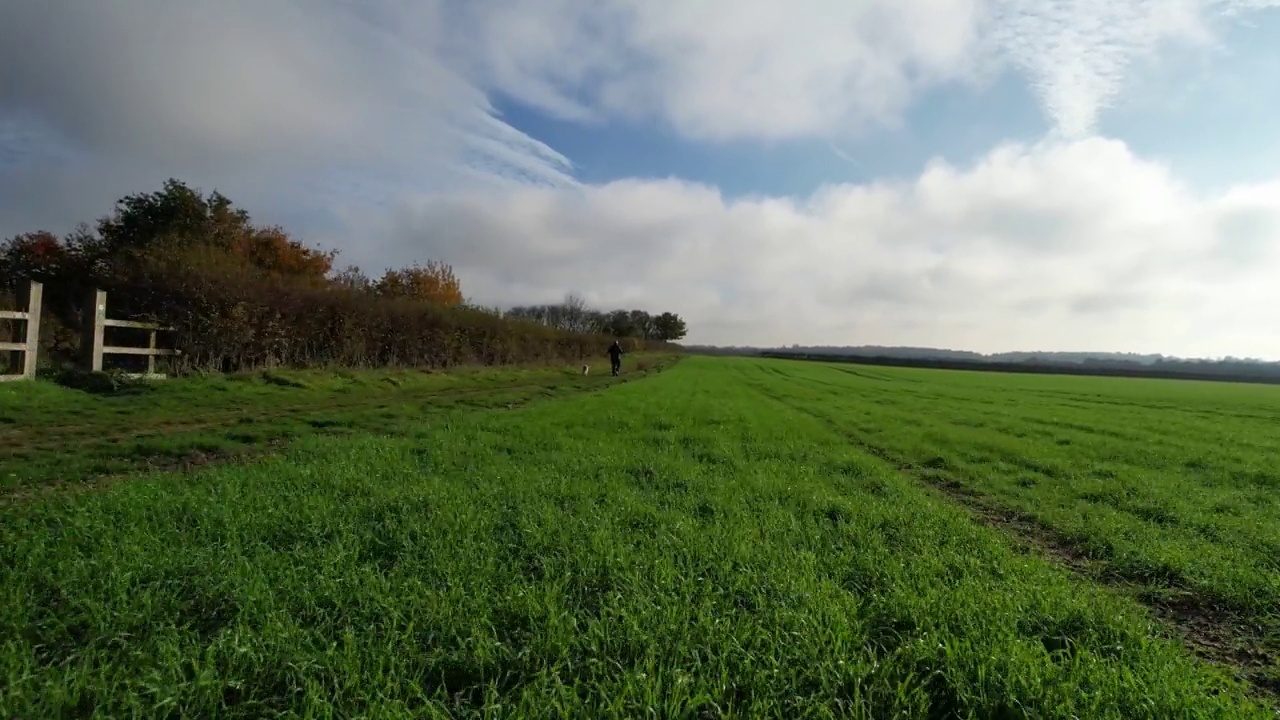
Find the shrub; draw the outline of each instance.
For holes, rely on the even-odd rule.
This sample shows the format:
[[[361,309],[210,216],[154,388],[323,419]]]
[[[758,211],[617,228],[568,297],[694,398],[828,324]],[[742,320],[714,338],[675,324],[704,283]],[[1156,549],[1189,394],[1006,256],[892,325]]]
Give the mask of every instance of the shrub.
[[[603,336],[570,333],[535,324],[504,319],[488,311],[464,306],[448,306],[413,297],[387,296],[336,283],[316,283],[246,267],[236,258],[213,247],[194,247],[143,256],[121,266],[108,287],[113,315],[151,318],[177,327],[176,345],[184,351],[176,369],[234,371],[260,367],[337,365],[352,367],[406,366],[443,368],[464,364],[499,364],[575,361],[601,353],[609,340]],[[632,350],[644,345],[632,339]]]

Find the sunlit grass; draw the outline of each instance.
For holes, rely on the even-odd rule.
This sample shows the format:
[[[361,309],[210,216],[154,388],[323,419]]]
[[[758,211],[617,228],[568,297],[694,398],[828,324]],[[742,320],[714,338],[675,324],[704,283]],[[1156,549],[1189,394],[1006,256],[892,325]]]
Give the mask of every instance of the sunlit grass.
[[[800,408],[862,448],[879,456],[916,465],[925,481],[956,484],[1033,518],[1066,539],[1112,575],[1144,587],[1153,596],[1167,590],[1191,591],[1209,616],[1228,615],[1254,632],[1250,643],[1280,655],[1280,439],[1280,388],[1196,382],[1010,375],[791,364],[784,377],[774,375],[768,391],[789,407]]]
[[[1023,488],[1012,459],[997,459],[999,431],[975,437],[944,419],[946,412],[976,422],[1032,426],[991,398],[1035,396],[1035,384],[1003,390],[964,377],[888,372],[874,380],[819,366],[693,358],[640,382],[509,410],[443,413],[415,433],[301,439],[284,454],[247,465],[142,477],[95,492],[3,507],[0,543],[0,716],[437,717],[887,717],[1272,718],[1274,712],[1247,699],[1238,683],[1159,636],[1142,604],[1012,548],[1009,540],[872,451],[872,440],[925,461],[950,438],[950,457],[989,455],[992,479],[1010,474],[1009,487],[1043,492],[1049,513],[1070,476]],[[1094,461],[1036,451],[1056,444],[1056,433],[1022,446],[1047,467]],[[1205,407],[1265,414],[1265,404],[1229,403],[1206,391]],[[1123,422],[1078,410],[1081,424],[1118,428]],[[1133,442],[1131,458],[1152,453]]]
[[[49,382],[0,384],[0,493],[79,481],[132,470],[193,465],[256,454],[300,437],[361,431],[408,435],[427,430],[429,417],[465,409],[501,407],[595,390],[640,377],[673,362],[669,355],[631,357],[622,377],[614,379],[605,374],[583,377],[577,369],[560,366],[483,369],[464,368],[442,373],[413,370],[362,371],[280,370],[127,384],[110,392],[92,392],[62,387]]]

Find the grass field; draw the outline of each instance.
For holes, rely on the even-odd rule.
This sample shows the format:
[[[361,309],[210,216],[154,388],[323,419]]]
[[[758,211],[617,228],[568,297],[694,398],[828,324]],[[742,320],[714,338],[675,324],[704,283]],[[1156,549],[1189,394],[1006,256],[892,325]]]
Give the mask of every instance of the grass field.
[[[738,359],[692,358],[641,380],[549,397],[514,408],[455,407],[338,436],[301,436],[280,453],[183,472],[154,472],[87,492],[27,496],[0,506],[0,717],[110,716],[185,717],[676,717],[1275,718],[1280,498],[1276,489],[1280,388],[1113,379],[956,373]],[[172,386],[193,407],[213,393]]]
[[[424,429],[423,419],[468,409],[501,408],[598,389],[661,369],[672,357],[654,354],[628,358],[628,374],[615,380],[606,372],[586,376],[565,367],[530,367],[495,369],[465,369],[447,373],[410,370],[368,372],[332,371],[275,371],[186,379],[179,382],[135,382],[114,390],[88,392],[45,383],[0,383],[0,498],[52,484],[83,481],[140,469],[187,467],[259,453],[300,437],[371,432],[412,435]]]

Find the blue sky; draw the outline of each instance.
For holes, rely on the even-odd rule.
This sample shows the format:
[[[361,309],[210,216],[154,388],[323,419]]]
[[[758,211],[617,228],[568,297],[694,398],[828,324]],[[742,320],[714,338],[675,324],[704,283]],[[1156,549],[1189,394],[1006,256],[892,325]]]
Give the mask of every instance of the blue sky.
[[[915,177],[930,159],[939,156],[964,164],[986,153],[996,143],[1012,140],[1034,143],[1049,127],[1025,83],[1008,72],[981,93],[968,88],[941,88],[922,99],[901,121],[865,135],[709,142],[685,139],[660,122],[584,123],[558,119],[503,97],[495,105],[502,118],[516,128],[553,146],[574,163],[574,176],[583,182],[598,183],[632,177],[657,178],[675,177],[716,186],[728,197],[759,194],[806,196],[825,184],[868,182],[889,177]]]
[[[1165,158],[1200,187],[1219,188],[1242,182],[1257,182],[1274,178],[1280,162],[1280,125],[1273,121],[1280,106],[1280,55],[1274,51],[1280,39],[1280,12],[1273,11],[1251,15],[1248,23],[1228,26],[1218,47],[1203,53],[1169,53],[1145,73],[1138,74],[1125,98],[1100,118],[1099,133],[1123,139],[1141,156]]]
[[[903,178],[916,176],[928,161],[938,157],[967,165],[1001,142],[1035,143],[1053,128],[1024,77],[1009,69],[980,87],[941,87],[919,98],[902,118],[871,133],[765,141],[704,142],[684,138],[660,121],[579,122],[557,118],[500,94],[494,98],[496,113],[512,126],[552,146],[574,163],[574,177],[590,184],[635,177],[654,178],[676,177],[717,186],[727,197],[759,194],[805,196],[826,184],[868,182],[888,177]],[[1256,15],[1224,30],[1220,46],[1204,52],[1168,52],[1157,62],[1135,68],[1126,95],[1099,117],[1098,134],[1123,140],[1138,154],[1171,162],[1195,185],[1210,188],[1271,178],[1280,164],[1280,125],[1271,120],[1280,109],[1280,83],[1258,80],[1280,76],[1280,57],[1273,50],[1280,37],[1280,11]]]
[[[16,70],[0,81],[0,235],[42,228],[61,233],[103,214],[124,194],[157,189],[169,176],[225,193],[263,222],[277,223],[371,271],[435,258],[453,264],[472,300],[491,305],[555,301],[572,291],[601,306],[679,311],[690,322],[690,341],[724,344],[908,344],[987,351],[1083,349],[1280,358],[1280,339],[1268,310],[1280,303],[1280,101],[1280,0],[807,0],[784,6],[772,0],[417,0],[279,0],[170,5],[158,13],[152,0],[46,1],[0,7],[0,65]]]

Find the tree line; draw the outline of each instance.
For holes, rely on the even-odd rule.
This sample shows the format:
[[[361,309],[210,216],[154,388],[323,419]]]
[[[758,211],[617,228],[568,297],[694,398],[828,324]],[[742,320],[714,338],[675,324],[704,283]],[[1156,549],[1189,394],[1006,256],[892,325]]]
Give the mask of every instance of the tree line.
[[[62,238],[44,230],[17,235],[0,243],[0,296],[3,307],[10,307],[19,283],[32,279],[45,284],[42,355],[65,364],[77,353],[84,303],[93,288],[107,290],[112,318],[158,321],[176,328],[175,345],[183,351],[177,370],[236,370],[275,366],[445,366],[577,360],[599,354],[611,335],[626,339],[632,350],[658,346],[685,334],[685,322],[673,313],[602,313],[576,300],[567,314],[516,308],[507,311],[476,306],[465,299],[459,279],[447,263],[437,260],[389,270],[374,279],[355,266],[337,267],[338,253],[309,246],[280,227],[255,224],[249,214],[216,191],[208,195],[171,179],[159,191],[126,196],[92,226],[83,223]]]
[[[676,313],[666,312],[655,315],[640,309],[604,311],[591,309],[581,297],[570,294],[563,302],[556,304],[517,306],[506,311],[506,316],[525,320],[570,332],[608,335],[618,338],[632,338],[670,342],[682,339],[687,333],[687,324]]]
[[[772,358],[930,369],[965,370],[1014,373],[1154,378],[1280,384],[1280,363],[1266,363],[1253,360],[1228,359],[1216,360],[1192,360],[1161,358],[1150,363],[1106,358],[1088,358],[1080,362],[1046,359],[1034,356],[1017,361],[975,360],[948,357],[900,356],[826,353],[787,349],[775,350],[758,350],[750,354]],[[696,352],[697,348],[684,348]]]

